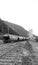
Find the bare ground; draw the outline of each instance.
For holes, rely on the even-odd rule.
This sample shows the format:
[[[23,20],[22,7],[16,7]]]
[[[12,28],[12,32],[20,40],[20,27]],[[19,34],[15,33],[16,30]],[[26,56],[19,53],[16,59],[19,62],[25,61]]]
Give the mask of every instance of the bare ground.
[[[14,65],[16,63],[18,65],[38,65],[38,43],[29,41],[29,43],[27,42],[26,44],[26,41],[21,41],[23,42],[17,42],[13,43],[12,41],[12,43],[4,44],[0,44],[0,65]],[[29,54],[25,56],[24,56],[23,51],[27,52]],[[27,44],[29,44],[30,43],[32,45],[32,48],[30,48],[31,46]],[[32,52],[31,53],[31,51],[32,51]]]

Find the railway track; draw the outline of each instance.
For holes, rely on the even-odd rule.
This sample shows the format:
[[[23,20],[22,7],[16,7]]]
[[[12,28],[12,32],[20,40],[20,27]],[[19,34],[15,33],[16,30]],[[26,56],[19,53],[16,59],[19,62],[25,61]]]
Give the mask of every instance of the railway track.
[[[17,42],[15,43],[9,43],[11,44],[7,43],[9,44],[4,44],[0,45],[0,65],[6,65],[8,62],[8,65],[12,65],[13,65],[15,58],[14,58],[17,54],[15,51],[18,46],[22,47],[21,46],[21,44],[25,44],[25,42]],[[38,47],[37,49],[38,46],[35,42],[35,46],[34,43],[29,42],[32,44],[32,45],[35,52],[36,53],[32,53],[37,57],[34,59],[32,57],[33,65],[38,65],[38,49],[37,51]],[[16,47],[16,48],[15,49],[15,47]],[[34,49],[34,47],[35,47],[35,48]],[[36,49],[36,50],[35,51],[35,49]],[[10,63],[11,64],[9,64],[9,63]]]

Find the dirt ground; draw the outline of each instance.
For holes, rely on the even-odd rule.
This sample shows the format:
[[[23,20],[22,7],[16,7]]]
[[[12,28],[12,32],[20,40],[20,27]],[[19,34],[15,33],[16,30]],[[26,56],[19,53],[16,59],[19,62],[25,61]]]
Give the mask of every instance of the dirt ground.
[[[5,43],[0,44],[0,65],[38,65],[38,43],[29,41],[30,42],[22,41],[21,42],[17,42],[13,43],[14,42],[10,43],[6,43],[4,44]],[[29,43],[30,43],[30,44],[29,45]]]

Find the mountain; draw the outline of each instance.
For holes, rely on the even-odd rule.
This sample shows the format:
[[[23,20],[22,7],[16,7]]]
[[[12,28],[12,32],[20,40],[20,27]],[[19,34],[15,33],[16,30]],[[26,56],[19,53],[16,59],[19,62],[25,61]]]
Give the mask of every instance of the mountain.
[[[8,21],[3,21],[5,20],[0,19],[0,34],[3,33],[3,34],[8,33],[16,35],[24,36],[27,37],[28,31],[26,30],[22,27],[13,23],[9,23]]]

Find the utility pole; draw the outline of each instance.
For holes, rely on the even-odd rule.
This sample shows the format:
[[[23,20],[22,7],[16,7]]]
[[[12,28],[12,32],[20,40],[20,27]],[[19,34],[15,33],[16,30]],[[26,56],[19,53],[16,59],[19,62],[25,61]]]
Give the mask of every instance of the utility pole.
[[[8,28],[8,35],[9,33],[9,26]]]
[[[3,33],[3,24],[2,26],[2,35]]]

